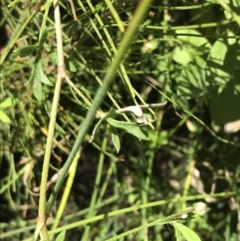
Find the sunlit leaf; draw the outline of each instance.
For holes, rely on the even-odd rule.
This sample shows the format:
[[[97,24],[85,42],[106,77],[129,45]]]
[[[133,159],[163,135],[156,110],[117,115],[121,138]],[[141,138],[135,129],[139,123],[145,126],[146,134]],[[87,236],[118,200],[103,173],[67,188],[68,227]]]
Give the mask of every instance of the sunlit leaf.
[[[172,224],[174,227],[174,228],[179,230],[181,234],[185,239],[185,240],[190,241],[201,241],[201,240],[197,234],[189,228],[186,226],[182,224],[177,222],[173,222]]]
[[[177,78],[178,86],[177,93],[182,96],[191,98],[195,98],[206,91],[206,88],[207,84],[205,81],[205,65],[206,63],[203,57],[195,57],[182,71],[178,79]]]
[[[66,69],[70,71],[71,72],[76,72],[77,70],[73,62],[68,60],[69,59],[65,59]]]
[[[44,49],[48,52],[52,52],[51,51],[53,48],[53,46],[48,45],[45,41],[43,45]]]
[[[5,112],[0,111],[0,121],[2,121],[2,122],[10,124],[11,122],[10,118],[4,113]]]
[[[0,107],[3,108],[11,107],[13,104],[13,99],[9,97],[5,99],[0,103]]]
[[[56,241],[64,241],[65,239],[66,231],[63,231],[57,236]]]
[[[144,133],[136,123],[132,123],[128,122],[118,121],[111,118],[108,118],[107,120],[110,125],[124,130],[128,133],[133,135],[140,139],[145,140],[149,140],[149,139],[148,135]]]
[[[239,0],[225,0],[225,2],[229,5],[230,9],[239,15],[240,13],[240,4]],[[226,19],[231,19],[232,17],[232,13],[228,11],[224,10],[225,15]]]
[[[191,55],[189,53],[185,47],[176,46],[173,52],[173,60],[179,64],[184,65],[184,66],[188,64],[192,59]]]
[[[199,31],[192,29],[179,29],[175,31],[176,33],[177,39],[179,39],[183,41],[183,43],[187,43],[193,46],[197,47],[206,46],[210,47],[210,44],[206,38],[202,36],[202,35]],[[202,37],[199,37],[200,36]]]
[[[119,136],[117,131],[115,127],[111,126],[110,128],[112,141],[115,148],[118,154],[119,150],[120,152],[121,145]]]
[[[178,230],[180,229],[175,228],[175,231],[176,241],[183,241],[183,238],[180,231]]]
[[[237,60],[239,45],[236,40],[237,39],[231,38],[221,38],[216,41],[211,49],[211,50],[207,59],[206,66],[206,81],[210,83],[209,84],[213,85],[213,81],[217,83],[219,85],[225,84],[226,82],[230,80],[230,79],[234,73],[236,60]],[[227,34],[228,37],[233,37],[234,33],[228,31]]]

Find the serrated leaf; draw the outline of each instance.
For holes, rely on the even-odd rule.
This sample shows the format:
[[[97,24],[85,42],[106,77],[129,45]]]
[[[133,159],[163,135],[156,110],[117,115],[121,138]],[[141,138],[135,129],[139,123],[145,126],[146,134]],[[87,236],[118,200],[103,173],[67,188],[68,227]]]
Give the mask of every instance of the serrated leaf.
[[[145,140],[149,140],[149,139],[148,135],[144,133],[136,123],[132,123],[120,121],[115,120],[111,118],[107,118],[107,120],[110,125],[124,130],[128,133],[133,135],[140,139]]]
[[[120,139],[118,135],[118,133],[115,127],[111,126],[110,125],[111,136],[113,144],[117,152],[117,154],[120,150],[121,146]]]
[[[43,45],[44,48],[48,53],[52,51],[53,47],[53,46],[48,45],[45,41]]]
[[[201,241],[201,240],[197,234],[192,230],[186,226],[180,223],[174,222],[171,224],[176,228],[174,229],[178,229],[184,238],[188,241]]]
[[[48,79],[46,75],[42,72],[42,76],[41,79],[42,83],[43,83],[49,86],[53,86],[52,82]]]
[[[10,124],[11,122],[10,117],[9,119],[8,114],[7,116],[4,112],[0,111],[0,121],[2,121],[2,122]]]
[[[37,82],[41,82],[46,84],[50,86],[54,86],[53,85],[50,81],[46,76],[43,71],[42,64],[41,60],[39,60],[34,66],[34,70],[33,79],[34,83]]]
[[[41,101],[43,97],[42,85],[41,82],[35,82],[33,86],[34,94],[38,101]]]
[[[57,236],[56,241],[64,241],[65,239],[66,231],[63,231]]]
[[[39,49],[39,45],[37,44],[35,45],[31,45],[26,47],[22,47],[15,50],[14,53],[22,57],[27,57],[25,56],[31,55]]]
[[[49,54],[51,59],[53,63],[58,64],[58,59],[57,52],[53,51],[55,52],[52,52]]]
[[[5,99],[0,103],[0,108],[4,108],[11,107],[13,104],[13,99],[9,97]]]

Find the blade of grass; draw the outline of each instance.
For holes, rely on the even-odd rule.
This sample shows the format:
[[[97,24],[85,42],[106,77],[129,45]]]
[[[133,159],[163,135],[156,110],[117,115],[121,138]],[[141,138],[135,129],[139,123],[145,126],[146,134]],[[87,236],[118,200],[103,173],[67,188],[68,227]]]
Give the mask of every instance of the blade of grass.
[[[107,0],[105,0],[105,2],[107,5],[111,13],[117,24],[120,31],[123,32],[125,31],[125,28],[119,15],[117,11],[114,7],[111,1]]]

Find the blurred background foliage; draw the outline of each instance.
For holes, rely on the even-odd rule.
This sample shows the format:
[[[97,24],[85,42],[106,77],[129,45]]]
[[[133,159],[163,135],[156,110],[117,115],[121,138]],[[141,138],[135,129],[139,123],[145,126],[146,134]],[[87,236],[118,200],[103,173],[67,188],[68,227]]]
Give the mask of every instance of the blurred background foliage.
[[[144,111],[152,116],[154,129],[147,125],[141,127],[149,136],[149,141],[142,141],[123,131],[118,131],[121,143],[121,150],[117,153],[108,130],[107,122],[103,122],[96,134],[93,142],[89,143],[93,129],[99,119],[98,115],[86,137],[68,203],[65,208],[64,217],[60,224],[61,227],[89,217],[89,207],[94,188],[98,195],[94,215],[119,210],[119,214],[90,224],[90,232],[86,231],[89,227],[85,225],[68,230],[66,240],[103,240],[143,224],[171,214],[200,200],[208,204],[208,212],[204,217],[190,217],[184,223],[193,230],[205,241],[238,240],[239,197],[240,125],[240,52],[239,44],[240,4],[238,0],[217,0],[171,1],[165,0],[153,2],[130,49],[117,72],[116,77],[101,108],[100,113],[136,104],[164,102],[166,98],[158,90],[170,98],[166,106]],[[25,55],[19,54],[18,49],[37,44],[45,3],[26,26],[1,65],[0,97],[1,161],[1,191],[0,212],[2,240],[23,240],[32,234],[37,213],[38,197],[31,193],[39,191],[42,164],[54,86],[41,83],[41,101],[36,94],[33,83],[25,85],[31,77],[38,50],[32,50]],[[117,22],[105,1],[60,1],[65,58],[69,77],[81,94],[77,94],[65,81],[62,87],[53,146],[49,179],[62,167],[76,138],[79,127],[91,103],[125,30],[130,23],[135,9],[139,1],[113,0],[112,4],[121,21]],[[8,7],[12,1],[0,0],[0,47],[2,56],[13,36],[19,23],[27,21],[27,17],[34,9],[35,4],[28,1],[17,1]],[[57,70],[56,57],[56,46],[53,11],[50,7],[47,23],[47,36],[41,52],[42,71],[51,83],[55,83]],[[175,240],[173,227],[164,225],[152,227],[121,240]],[[122,208],[143,204],[143,208],[128,213]],[[96,187],[96,173],[101,173],[100,185]],[[100,155],[104,155],[104,163],[102,167],[98,166]],[[159,205],[147,207],[148,202],[160,201]],[[58,200],[52,212],[53,218],[58,206]],[[127,115],[128,121],[135,122],[131,115]],[[126,120],[126,116],[121,116],[118,120]],[[49,187],[49,194],[53,187],[52,183]],[[105,139],[108,145],[102,145]]]

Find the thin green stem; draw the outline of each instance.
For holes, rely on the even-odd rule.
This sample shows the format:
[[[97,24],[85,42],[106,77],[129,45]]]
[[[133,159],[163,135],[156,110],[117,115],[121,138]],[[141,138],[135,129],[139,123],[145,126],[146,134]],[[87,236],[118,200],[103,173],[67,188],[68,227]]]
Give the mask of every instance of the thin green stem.
[[[175,220],[176,219],[181,217],[182,215],[190,213],[194,211],[196,209],[194,208],[189,208],[187,209],[169,216],[165,218],[154,221],[143,225],[133,229],[127,231],[116,236],[106,240],[107,241],[111,241],[118,240],[120,238],[124,237],[128,235],[147,228],[150,227],[157,225],[162,225],[170,222]]]
[[[123,32],[124,32],[125,29],[122,21],[117,11],[114,7],[111,1],[109,0],[105,0],[105,2],[109,9],[119,28],[120,31]]]
[[[208,23],[200,24],[196,24],[184,26],[158,26],[146,25],[148,26],[143,25],[141,26],[141,30],[145,29],[158,30],[170,30],[168,31],[176,30],[185,29],[183,30],[194,29],[207,28],[221,26],[229,24],[235,21],[232,19],[228,19],[230,20],[225,20],[217,22]]]
[[[99,191],[101,178],[102,174],[103,166],[105,158],[105,155],[102,151],[98,162],[98,166],[97,173],[94,185],[94,188],[91,200],[88,216],[88,218],[90,218],[94,216],[96,212],[95,210],[97,198]],[[84,241],[89,240],[89,234],[91,226],[89,225],[87,226],[86,227],[84,233],[81,240]],[[102,145],[102,150],[106,150],[108,138],[107,132],[109,131],[107,130],[106,129]]]
[[[64,180],[65,176],[67,173],[76,154],[80,147],[91,124],[95,117],[95,115],[103,100],[107,93],[108,88],[113,80],[116,72],[121,62],[131,43],[133,38],[137,32],[138,28],[144,17],[151,2],[151,0],[142,0],[139,5],[134,16],[132,21],[129,27],[125,33],[114,58],[105,76],[102,84],[100,88],[99,88],[93,101],[92,108],[90,108],[85,119],[82,124],[80,129],[76,140],[69,156],[64,166],[61,174],[50,197],[47,208],[47,214],[49,214],[51,210],[53,204],[59,192]]]
[[[233,20],[235,19],[227,19],[229,20],[225,20],[217,22],[213,22],[200,24],[196,24],[183,26],[162,26],[144,25],[140,25],[140,27],[139,31],[143,31],[144,29],[157,30],[167,30],[171,31],[176,30],[182,30],[195,29],[208,28],[222,26],[227,25],[235,21]],[[112,27],[117,26],[116,24],[112,24],[110,25],[105,25],[105,27],[111,26]]]
[[[96,18],[100,26],[103,30],[114,53],[116,53],[116,48],[114,44],[114,42],[111,36],[101,18],[94,10],[94,6],[92,5],[91,1],[87,0],[87,2],[93,13],[95,13]],[[121,63],[120,62],[119,70],[119,74],[130,92],[132,97],[135,97],[135,92],[133,87],[132,86],[128,76],[126,72],[125,66]],[[112,54],[105,42],[103,37],[101,37],[101,34],[99,30],[95,25],[93,21],[93,25],[96,32],[98,33],[99,37],[105,46],[106,49],[111,59],[112,59]],[[134,98],[133,101],[135,100]]]
[[[155,9],[168,10],[186,10],[201,9],[205,7],[208,7],[214,5],[212,4],[217,4],[217,1],[213,2],[209,2],[201,4],[195,5],[195,4],[191,6],[159,6],[151,5],[151,8]]]
[[[78,162],[80,157],[80,153],[79,151],[75,157],[69,172],[68,175],[68,179],[65,187],[64,192],[62,196],[61,201],[57,210],[56,216],[54,220],[54,222],[51,229],[56,229],[63,215],[64,210],[67,204],[67,203],[70,193],[74,179],[76,172],[78,164]]]
[[[128,213],[140,210],[144,208],[147,208],[160,206],[165,205],[171,203],[177,203],[180,201],[193,201],[202,199],[210,197],[215,198],[225,198],[230,197],[236,195],[236,192],[221,192],[223,193],[210,194],[206,194],[190,196],[183,198],[184,197],[179,198],[175,198],[166,200],[163,200],[152,202],[145,204],[137,205],[122,209],[109,212],[110,213],[102,214],[92,217],[93,218],[83,220],[60,227],[54,230],[49,231],[49,234],[54,234],[59,233],[65,230],[67,230],[86,225],[90,223],[102,220],[105,218],[114,217],[119,215]],[[27,239],[23,241],[29,241],[32,239]]]

